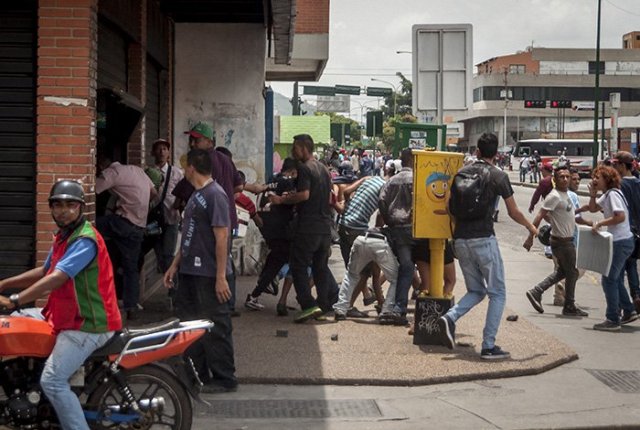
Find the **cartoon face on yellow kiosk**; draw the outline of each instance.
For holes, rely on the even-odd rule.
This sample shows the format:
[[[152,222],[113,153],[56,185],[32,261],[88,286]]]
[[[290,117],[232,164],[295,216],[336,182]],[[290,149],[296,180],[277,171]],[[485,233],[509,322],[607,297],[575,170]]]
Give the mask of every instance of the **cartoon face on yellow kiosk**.
[[[428,198],[436,204],[440,204],[445,202],[448,195],[449,183],[451,176],[440,172],[433,172],[427,177],[426,182],[426,194]]]
[[[464,155],[460,153],[433,151],[414,151],[414,183],[413,234],[416,238],[439,239],[450,238],[452,222],[447,211],[447,205],[452,181],[455,174],[462,167]]]

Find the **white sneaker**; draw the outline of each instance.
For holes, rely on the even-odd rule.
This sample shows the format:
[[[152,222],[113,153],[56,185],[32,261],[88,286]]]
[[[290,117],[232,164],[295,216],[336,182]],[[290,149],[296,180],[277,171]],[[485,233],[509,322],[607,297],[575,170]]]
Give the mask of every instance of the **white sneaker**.
[[[264,309],[264,305],[260,304],[257,297],[253,297],[249,294],[245,302],[245,307],[252,310],[259,311],[263,309]]]

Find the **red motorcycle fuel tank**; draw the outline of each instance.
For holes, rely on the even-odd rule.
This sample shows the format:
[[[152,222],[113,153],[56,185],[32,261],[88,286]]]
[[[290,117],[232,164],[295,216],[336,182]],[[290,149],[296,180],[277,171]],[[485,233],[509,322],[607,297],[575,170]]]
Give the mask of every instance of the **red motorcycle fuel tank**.
[[[39,357],[48,357],[53,349],[56,338],[50,326],[47,322],[27,317],[20,317],[0,316],[0,357],[20,356]]]

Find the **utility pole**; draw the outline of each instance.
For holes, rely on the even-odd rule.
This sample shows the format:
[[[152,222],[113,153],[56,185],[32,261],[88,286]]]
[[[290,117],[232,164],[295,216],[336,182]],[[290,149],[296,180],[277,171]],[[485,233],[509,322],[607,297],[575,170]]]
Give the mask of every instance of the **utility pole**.
[[[609,142],[612,154],[615,154],[618,150],[618,117],[620,105],[620,93],[610,93],[611,119],[610,138]]]
[[[600,64],[600,38],[601,16],[601,0],[598,0],[597,19],[597,29],[596,52],[596,69],[595,78],[594,101],[594,122],[593,141],[594,139],[593,148],[593,167],[597,167],[597,158],[599,154],[598,147],[598,130],[599,100],[599,93],[600,91],[599,86]]]
[[[293,93],[293,97],[291,101],[292,105],[292,115],[296,116],[300,115],[300,109],[298,85],[298,81],[294,81]]]
[[[507,111],[509,98],[508,81],[508,70],[505,66],[503,74],[504,74],[504,81],[503,79],[504,85],[503,95],[504,101],[504,115],[503,136],[503,142],[502,147],[506,149],[507,143]]]

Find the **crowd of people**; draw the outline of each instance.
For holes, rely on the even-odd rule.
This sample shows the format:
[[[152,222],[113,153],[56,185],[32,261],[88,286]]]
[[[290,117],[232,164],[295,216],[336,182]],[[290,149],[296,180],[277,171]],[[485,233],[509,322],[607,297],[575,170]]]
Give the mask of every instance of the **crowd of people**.
[[[47,366],[69,361],[60,376],[52,370],[43,372],[43,387],[61,407],[64,420],[81,420],[76,405],[62,406],[70,401],[67,377],[123,323],[138,318],[141,256],[153,248],[165,287],[170,291],[176,314],[183,319],[207,318],[215,323],[212,330],[187,351],[209,393],[237,390],[231,317],[236,315],[235,269],[230,253],[234,233],[238,231],[237,206],[246,210],[259,229],[269,251],[254,289],[247,295],[243,306],[250,311],[264,311],[261,294],[281,295],[275,311],[280,316],[288,315],[287,296],[293,286],[299,308],[293,319],[296,324],[333,315],[335,321],[370,316],[354,306],[360,295],[365,306],[374,305],[380,325],[408,326],[409,299],[429,295],[429,240],[413,238],[413,150],[404,148],[397,160],[379,151],[335,151],[326,157],[317,157],[313,138],[305,133],[294,137],[292,155],[267,184],[247,183],[243,173],[237,170],[229,149],[216,147],[215,133],[210,124],[201,121],[185,132],[190,146],[184,170],[170,164],[170,142],[160,139],[152,145],[154,164],[146,169],[113,161],[99,153],[96,193],[109,195],[105,214],[98,216],[94,227],[84,218],[85,199],[81,183],[63,180],[53,186],[48,203],[59,230],[47,261],[39,268],[0,282],[0,289],[23,290],[9,298],[0,297],[0,305],[15,310],[44,293],[51,293],[47,306],[38,316],[49,320],[61,335]],[[511,355],[495,343],[506,300],[504,267],[494,229],[498,199],[503,199],[509,217],[529,231],[524,246],[529,251],[536,236],[541,236],[543,219],[550,224],[548,246],[554,262],[553,272],[525,293],[535,311],[543,314],[542,295],[554,286],[554,305],[562,306],[562,315],[581,318],[588,315],[577,303],[576,282],[583,273],[576,266],[576,224],[589,225],[595,235],[605,227],[613,238],[613,265],[601,279],[606,303],[605,320],[592,328],[612,332],[638,319],[640,308],[640,283],[637,270],[636,236],[640,225],[640,184],[633,155],[623,150],[595,169],[589,187],[589,204],[581,206],[576,192],[581,179],[565,162],[555,166],[526,162],[524,167],[535,165],[541,177],[528,209],[531,214],[542,198],[542,206],[531,221],[518,209],[508,174],[496,165],[498,141],[494,134],[484,134],[478,139],[476,157],[459,172],[482,172],[482,199],[490,203],[473,217],[456,219],[452,240],[445,243],[443,285],[445,297],[451,297],[456,281],[455,258],[463,274],[466,290],[460,301],[437,320],[442,344],[454,349],[456,322],[480,302],[489,297],[480,358],[490,360],[506,359]],[[333,243],[339,245],[346,271],[339,283],[328,266]],[[81,348],[67,349],[66,334],[88,340]],[[602,212],[604,218],[594,223],[581,215],[587,212]],[[120,284],[121,305],[119,310],[115,285]],[[257,207],[247,193],[258,194]],[[626,273],[630,292],[623,282]]]

